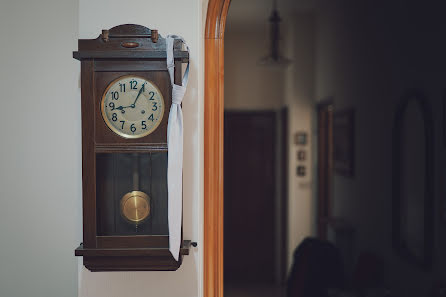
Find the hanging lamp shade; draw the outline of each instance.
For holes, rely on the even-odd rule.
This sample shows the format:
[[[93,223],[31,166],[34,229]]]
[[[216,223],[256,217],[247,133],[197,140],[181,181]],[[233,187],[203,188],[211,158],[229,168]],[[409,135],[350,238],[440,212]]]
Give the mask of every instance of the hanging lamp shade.
[[[269,19],[270,25],[270,51],[268,55],[259,59],[258,64],[264,66],[288,66],[291,62],[291,60],[281,55],[280,50],[280,25],[281,19],[277,7],[277,0],[273,0],[273,8]]]

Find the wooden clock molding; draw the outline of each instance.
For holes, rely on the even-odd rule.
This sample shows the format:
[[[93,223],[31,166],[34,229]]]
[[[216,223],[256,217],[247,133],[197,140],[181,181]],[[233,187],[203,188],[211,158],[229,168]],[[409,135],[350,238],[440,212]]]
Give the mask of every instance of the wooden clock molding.
[[[225,26],[230,0],[209,0],[206,20],[205,35],[205,91],[204,114],[204,288],[203,297],[223,297],[223,190],[223,143],[224,103],[224,36]]]

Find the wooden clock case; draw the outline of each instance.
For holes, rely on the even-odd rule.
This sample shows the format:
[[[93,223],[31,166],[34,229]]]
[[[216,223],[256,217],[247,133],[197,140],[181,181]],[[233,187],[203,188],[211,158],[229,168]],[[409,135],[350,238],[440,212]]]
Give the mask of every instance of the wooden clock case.
[[[89,40],[81,38],[78,42],[78,51],[73,52],[73,57],[81,62],[82,159],[83,209],[83,242],[75,251],[75,256],[82,256],[85,267],[92,271],[174,270],[178,269],[182,262],[182,257],[189,254],[190,241],[183,241],[179,261],[175,261],[168,249],[169,243],[168,234],[158,235],[104,235],[99,232],[100,224],[99,214],[106,200],[96,197],[101,177],[97,171],[97,158],[99,154],[137,154],[167,152],[167,124],[171,101],[171,86],[166,64],[166,40],[158,35],[157,31],[138,25],[120,25],[104,31],[98,38]],[[124,75],[133,75],[145,78],[156,84],[164,97],[164,115],[159,127],[152,133],[139,139],[126,139],[114,133],[106,126],[101,113],[101,99],[104,91],[110,82]],[[188,51],[183,51],[181,41],[176,40],[174,44],[175,84],[181,84],[181,64],[189,61]]]

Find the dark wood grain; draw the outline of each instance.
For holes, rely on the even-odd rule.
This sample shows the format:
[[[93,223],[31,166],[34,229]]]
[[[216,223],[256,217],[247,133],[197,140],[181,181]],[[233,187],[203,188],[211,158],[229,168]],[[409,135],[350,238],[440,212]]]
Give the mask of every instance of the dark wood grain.
[[[108,144],[96,144],[95,149],[95,153],[136,153],[159,152],[168,151],[167,143],[159,144],[153,144],[149,143],[145,144],[133,144],[129,145],[125,144],[117,144],[112,143]]]
[[[153,256],[167,256],[171,253],[168,248],[144,248],[122,249],[115,249],[117,248],[109,249],[82,249],[82,250],[78,248],[74,251],[76,256],[87,256],[102,257],[100,256],[109,257],[124,257],[122,256],[130,257]],[[189,255],[189,250],[181,249],[180,252],[181,255]]]
[[[115,37],[126,37],[130,36],[139,37],[145,37],[147,38],[151,36],[152,31],[151,29],[141,25],[135,24],[123,24],[125,25],[120,25],[113,27],[112,28],[108,30],[110,38]]]
[[[84,248],[82,244],[75,250],[75,256],[107,256],[111,257],[128,256],[168,256],[170,253],[169,249],[165,247],[155,248],[157,247],[145,248],[115,248],[117,247],[109,248],[98,248],[92,249]],[[180,250],[180,255],[189,255],[191,246],[191,241],[184,241]]]
[[[137,25],[130,24],[117,26],[109,30],[105,30],[108,35],[106,39],[101,35],[94,39],[80,39],[78,42],[78,51],[73,52],[73,57],[78,60],[91,59],[122,59],[139,60],[143,59],[162,60],[166,60],[166,39],[159,35],[157,42],[152,42],[151,37],[151,29]],[[174,40],[174,60],[186,63],[189,58],[188,52],[182,50],[182,44],[180,40]],[[137,43],[139,47],[131,48],[123,46],[127,43]]]
[[[151,61],[139,60],[135,61],[127,60],[112,60],[114,61],[95,60],[95,71],[97,72],[108,71],[106,72],[129,71],[135,72],[144,71],[146,72],[151,71],[167,71],[166,62],[165,60],[159,61]]]
[[[94,82],[94,65],[93,61],[83,61],[81,64],[81,93],[82,99],[81,103],[82,121],[82,169],[83,191],[83,235],[84,245],[89,248],[96,248],[96,181],[95,175],[96,171],[94,145],[94,114],[92,106],[94,106],[94,91],[95,87]]]
[[[115,52],[112,53],[104,51],[94,51],[74,52],[72,57],[78,60],[91,59],[138,59],[136,60],[145,59],[153,59],[166,60],[166,51],[154,51],[154,52],[138,50],[138,47],[132,50]],[[174,51],[175,60],[179,60],[184,63],[188,62],[189,56],[187,52],[179,51]]]
[[[98,236],[97,239],[98,243],[97,248],[139,248],[143,247],[164,248],[168,247],[169,243],[169,237],[166,235],[141,235],[137,236]]]

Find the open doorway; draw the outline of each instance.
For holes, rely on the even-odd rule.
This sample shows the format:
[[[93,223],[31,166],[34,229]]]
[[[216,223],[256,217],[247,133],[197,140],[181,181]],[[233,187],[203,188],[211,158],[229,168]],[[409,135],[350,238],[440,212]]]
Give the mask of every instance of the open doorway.
[[[287,109],[277,111],[268,110],[256,111],[229,110],[225,112],[225,156],[224,160],[225,172],[224,186],[225,198],[224,207],[225,211],[224,224],[225,235],[224,248],[225,252],[224,271],[225,296],[283,296],[287,270],[287,181]]]
[[[225,116],[225,227],[225,238],[224,247],[226,255],[224,264],[226,291],[249,284],[258,284],[274,286],[282,284],[283,280],[284,263],[282,259],[286,248],[286,234],[282,232],[284,228],[282,218],[286,216],[285,200],[280,186],[286,178],[281,167],[285,163],[282,159],[283,135],[281,129],[280,112],[270,111],[226,111]]]

